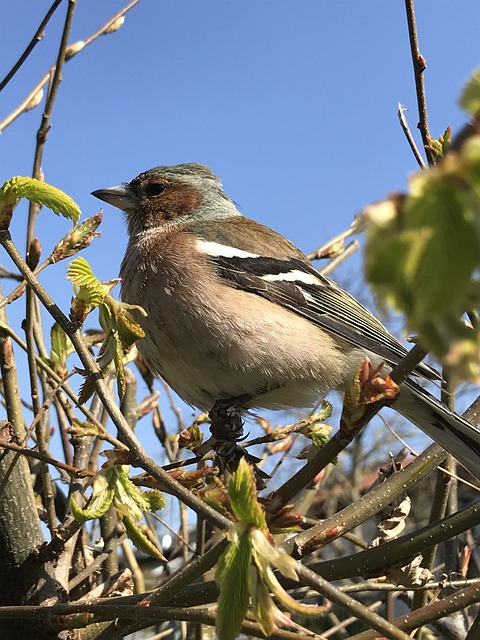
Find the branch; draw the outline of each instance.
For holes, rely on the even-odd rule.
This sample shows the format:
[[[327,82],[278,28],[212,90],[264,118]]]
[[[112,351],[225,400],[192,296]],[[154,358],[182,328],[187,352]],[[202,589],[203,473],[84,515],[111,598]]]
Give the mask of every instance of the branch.
[[[152,475],[171,493],[204,517],[209,522],[222,529],[228,529],[233,523],[198,498],[191,492],[169,476],[147,453],[129,427],[127,422],[112,398],[108,388],[105,384],[102,373],[98,365],[93,359],[83,340],[81,332],[77,324],[72,322],[66,317],[34,275],[15,246],[8,231],[2,231],[0,235],[0,242],[25,279],[47,310],[68,335],[84,367],[91,379],[97,393],[110,417],[119,431],[124,442],[128,445],[132,458],[131,464],[142,468]]]
[[[284,543],[283,548],[289,550],[295,548],[298,555],[302,556],[326,544],[348,532],[378,513],[384,506],[416,484],[434,470],[446,455],[440,445],[434,444],[406,467],[395,473],[383,482],[356,501],[317,525],[289,539]]]
[[[426,63],[425,59],[420,53],[414,5],[414,0],[405,0],[405,4],[412,61],[413,65],[418,109],[419,119],[418,128],[420,131],[429,166],[435,164],[435,156],[429,148],[430,140],[430,135],[428,123],[425,88],[423,75],[426,68]]]
[[[282,485],[274,494],[274,500],[283,506],[289,502],[322,470],[349,444],[341,435],[339,430],[328,443],[314,455],[312,459]],[[400,384],[419,363],[425,357],[426,353],[417,343],[408,353],[392,370],[390,377],[395,383]],[[356,424],[355,434],[359,433],[384,405],[381,401],[367,407],[363,416]]]
[[[47,83],[51,77],[55,69],[55,65],[50,68],[16,109],[0,123],[0,133],[11,124],[21,115],[30,108],[29,106],[38,94]],[[109,33],[114,23],[122,17],[141,0],[131,0],[124,8],[119,11],[99,29],[84,40],[82,50],[87,46],[96,40],[100,36]],[[73,55],[66,60],[66,62],[72,59]]]
[[[30,42],[15,64],[0,83],[0,91],[2,91],[8,83],[18,71],[26,60],[37,44],[43,39],[46,26],[62,1],[63,0],[55,0],[45,16]]]
[[[407,632],[411,632],[415,629],[450,615],[480,601],[480,585],[472,585],[443,598],[419,609],[413,611],[403,616],[393,619],[392,624]],[[352,636],[350,640],[372,640],[378,636],[374,633],[368,631]]]
[[[386,567],[409,560],[427,549],[478,525],[480,521],[480,504],[476,503],[460,511],[437,522],[426,526],[413,533],[408,534],[384,543],[378,547],[373,547],[355,554],[332,560],[321,561],[310,565],[312,569],[328,579],[338,580],[352,577],[378,574],[384,575]]]
[[[425,169],[426,165],[420,152],[414,140],[404,113],[406,111],[406,107],[405,107],[399,103],[398,106],[397,113],[401,127],[407,139],[409,145],[415,157],[420,168]]]

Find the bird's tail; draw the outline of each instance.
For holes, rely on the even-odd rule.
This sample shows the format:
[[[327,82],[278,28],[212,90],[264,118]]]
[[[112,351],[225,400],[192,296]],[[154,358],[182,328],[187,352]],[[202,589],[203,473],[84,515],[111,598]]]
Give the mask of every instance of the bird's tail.
[[[470,471],[476,478],[480,480],[480,430],[451,410],[413,381],[408,379],[401,386],[401,392],[398,399],[392,407],[412,422],[443,447]]]

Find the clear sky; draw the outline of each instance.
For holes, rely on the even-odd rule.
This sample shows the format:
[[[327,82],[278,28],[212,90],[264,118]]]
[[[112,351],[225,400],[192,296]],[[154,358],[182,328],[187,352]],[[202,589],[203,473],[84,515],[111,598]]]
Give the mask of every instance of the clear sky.
[[[228,194],[240,205],[242,212],[282,232],[307,252],[344,229],[363,206],[405,186],[407,175],[417,167],[397,121],[397,103],[405,104],[410,125],[416,135],[416,101],[403,1],[395,0],[178,0],[174,2],[143,0],[128,14],[122,29],[95,42],[66,64],[43,162],[46,180],[67,192],[77,201],[86,216],[98,212],[100,203],[89,195],[92,190],[124,182],[152,166],[194,161],[209,164],[222,179]],[[465,119],[455,104],[462,86],[480,60],[480,3],[476,0],[417,0],[417,17],[421,50],[427,61],[426,82],[431,132],[437,138],[449,124],[455,131]],[[19,0],[1,3],[0,77],[4,77],[33,34],[52,0]],[[66,6],[64,2],[31,57],[0,96],[0,119],[9,114],[55,60]],[[2,182],[14,175],[30,175],[36,130],[41,118],[41,106],[18,119],[0,137]],[[102,280],[116,277],[127,237],[121,214],[107,205],[101,238],[84,254]],[[84,39],[124,5],[120,0],[83,0],[78,3],[71,42]],[[47,252],[68,227],[46,210],[39,216],[38,233]],[[43,280],[66,305],[72,290],[63,278],[66,262]],[[23,249],[24,208],[16,211],[13,232]]]

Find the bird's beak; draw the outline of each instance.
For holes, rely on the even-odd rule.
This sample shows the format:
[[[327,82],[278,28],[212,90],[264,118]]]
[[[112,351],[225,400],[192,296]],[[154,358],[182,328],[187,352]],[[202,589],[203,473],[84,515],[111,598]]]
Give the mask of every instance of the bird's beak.
[[[122,185],[96,190],[90,194],[122,210],[127,211],[135,208],[135,204],[127,186]]]

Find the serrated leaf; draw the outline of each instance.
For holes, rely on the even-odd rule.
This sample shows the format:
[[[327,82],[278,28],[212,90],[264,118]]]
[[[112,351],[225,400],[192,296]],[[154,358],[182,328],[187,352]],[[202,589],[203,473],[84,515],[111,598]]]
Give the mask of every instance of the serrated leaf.
[[[102,303],[107,292],[105,285],[100,282],[95,276],[88,262],[82,256],[78,256],[68,265],[67,278],[77,287],[76,296],[81,300],[92,306],[97,306]]]
[[[129,538],[136,547],[141,551],[162,561],[166,561],[166,559],[161,552],[161,551],[153,542],[148,535],[149,530],[147,526],[134,521],[129,516],[122,515],[122,520]]]
[[[93,395],[95,391],[95,387],[90,377],[86,377],[84,381],[81,385],[79,391],[79,396],[78,400],[79,404],[83,404],[87,402]]]
[[[239,635],[242,623],[248,607],[249,593],[249,571],[252,549],[248,533],[233,540],[219,560],[215,577],[220,587],[218,605],[216,629],[219,640],[233,640]]]
[[[477,69],[472,75],[465,86],[460,97],[459,102],[460,106],[473,116],[480,112],[480,69]]]
[[[148,512],[154,512],[165,508],[165,499],[163,495],[159,490],[155,489],[151,489],[143,492],[143,496],[145,500],[149,503]]]
[[[147,315],[143,308],[137,305],[130,305],[116,300],[107,294],[104,301],[104,306],[108,307],[111,319],[109,324],[114,327],[123,343],[125,347],[131,346],[136,340],[145,336],[145,333],[141,326],[136,322],[129,310],[134,309],[145,316]]]
[[[79,218],[81,213],[80,209],[73,199],[58,188],[33,178],[20,176],[17,176],[3,184],[1,191],[10,199],[14,196],[16,198],[25,198],[31,201],[45,206],[58,215],[62,215],[76,223]]]
[[[251,465],[242,457],[238,466],[237,470],[233,473],[228,486],[228,491],[231,505],[235,514],[242,522],[253,525],[262,531],[266,531],[267,527],[264,512],[257,500],[256,493],[256,488],[255,475]]]
[[[143,511],[150,511],[163,508],[165,504],[162,494],[158,490],[147,491],[143,491],[135,485],[133,483],[128,477],[127,472],[128,467],[122,465],[115,468],[121,487],[124,489],[126,495]],[[161,506],[155,508],[154,506],[160,504]]]
[[[56,373],[62,376],[66,374],[67,370],[66,365],[66,358],[75,351],[72,342],[63,329],[56,322],[52,327],[50,332],[51,342],[50,359],[53,367]]]
[[[113,502],[114,494],[114,489],[105,477],[100,473],[95,479],[93,484],[92,495],[87,503],[86,507],[83,509],[79,506],[75,498],[75,494],[72,494],[70,501],[70,507],[73,515],[78,521],[83,522],[89,520],[98,518],[105,514]]]
[[[115,344],[114,363],[116,372],[117,388],[120,400],[122,402],[125,396],[126,388],[127,383],[126,382],[125,371],[123,363],[123,355],[122,346],[119,340],[115,339]]]
[[[119,306],[116,310],[115,316],[117,324],[117,329],[120,338],[124,344],[128,347],[140,338],[146,337],[143,329],[134,319],[131,313],[127,310]]]

